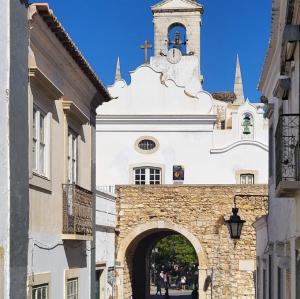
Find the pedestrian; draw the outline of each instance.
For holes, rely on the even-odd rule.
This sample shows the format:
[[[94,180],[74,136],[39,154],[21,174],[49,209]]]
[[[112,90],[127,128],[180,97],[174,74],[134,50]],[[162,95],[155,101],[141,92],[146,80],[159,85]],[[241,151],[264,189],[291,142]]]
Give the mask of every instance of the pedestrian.
[[[168,287],[168,272],[165,272],[163,276],[163,279],[165,288]]]
[[[182,290],[185,290],[186,286],[186,278],[183,274],[183,276],[181,276],[181,286]]]
[[[165,292],[165,296],[168,296],[169,280],[169,276],[168,272],[165,272],[164,275],[164,282]]]
[[[162,270],[159,275],[160,275],[161,279],[164,279],[164,272]]]
[[[156,279],[156,295],[158,295],[158,292],[161,296],[162,294],[161,290],[162,284],[162,278],[159,276],[157,276]]]

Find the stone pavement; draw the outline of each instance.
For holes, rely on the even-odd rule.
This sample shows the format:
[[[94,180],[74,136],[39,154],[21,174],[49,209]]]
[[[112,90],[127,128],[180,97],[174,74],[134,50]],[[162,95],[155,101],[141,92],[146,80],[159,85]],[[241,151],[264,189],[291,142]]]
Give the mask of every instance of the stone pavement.
[[[190,299],[191,297],[191,290],[184,291],[180,290],[169,290],[169,295],[170,295],[169,299]],[[153,299],[163,299],[165,298],[164,293],[165,295],[165,291],[163,287],[162,291],[162,296],[158,295],[157,296],[155,295],[156,291],[156,289],[152,287],[151,288],[151,294],[150,298]]]

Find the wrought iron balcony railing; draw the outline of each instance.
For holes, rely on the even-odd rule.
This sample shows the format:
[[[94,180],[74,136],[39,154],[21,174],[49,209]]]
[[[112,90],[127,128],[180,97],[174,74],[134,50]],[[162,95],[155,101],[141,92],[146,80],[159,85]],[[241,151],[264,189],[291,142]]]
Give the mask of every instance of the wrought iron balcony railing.
[[[68,235],[78,235],[90,237],[92,236],[92,210],[93,196],[91,192],[80,187],[74,184],[64,184],[63,187],[63,234]]]
[[[278,186],[280,182],[293,182],[300,181],[300,167],[299,158],[300,151],[299,140],[300,142],[299,133],[299,124],[300,126],[299,118],[299,114],[282,114],[279,118],[275,136],[276,144],[275,155],[276,153],[276,186]]]

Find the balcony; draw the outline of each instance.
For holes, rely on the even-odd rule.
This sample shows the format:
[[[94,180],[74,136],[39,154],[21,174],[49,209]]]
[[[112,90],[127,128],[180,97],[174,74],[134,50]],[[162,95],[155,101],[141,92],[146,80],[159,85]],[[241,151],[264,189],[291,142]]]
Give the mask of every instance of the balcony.
[[[300,191],[300,165],[299,156],[300,152],[299,139],[299,124],[300,126],[299,118],[299,114],[282,114],[279,118],[275,136],[276,144],[276,195],[280,197],[292,197],[296,195],[296,193]]]
[[[63,239],[68,240],[92,240],[92,212],[93,194],[89,191],[82,188],[74,184],[64,184],[63,189]]]

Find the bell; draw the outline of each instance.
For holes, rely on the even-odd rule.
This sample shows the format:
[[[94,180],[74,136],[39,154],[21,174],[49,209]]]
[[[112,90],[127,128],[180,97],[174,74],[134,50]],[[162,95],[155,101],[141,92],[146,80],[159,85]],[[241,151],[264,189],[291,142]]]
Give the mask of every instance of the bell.
[[[242,125],[244,128],[243,134],[247,135],[251,134],[251,131],[249,127],[252,126],[250,118],[247,114],[244,118],[243,124]]]
[[[252,134],[251,133],[249,126],[244,126],[244,129],[243,134],[248,135]]]

